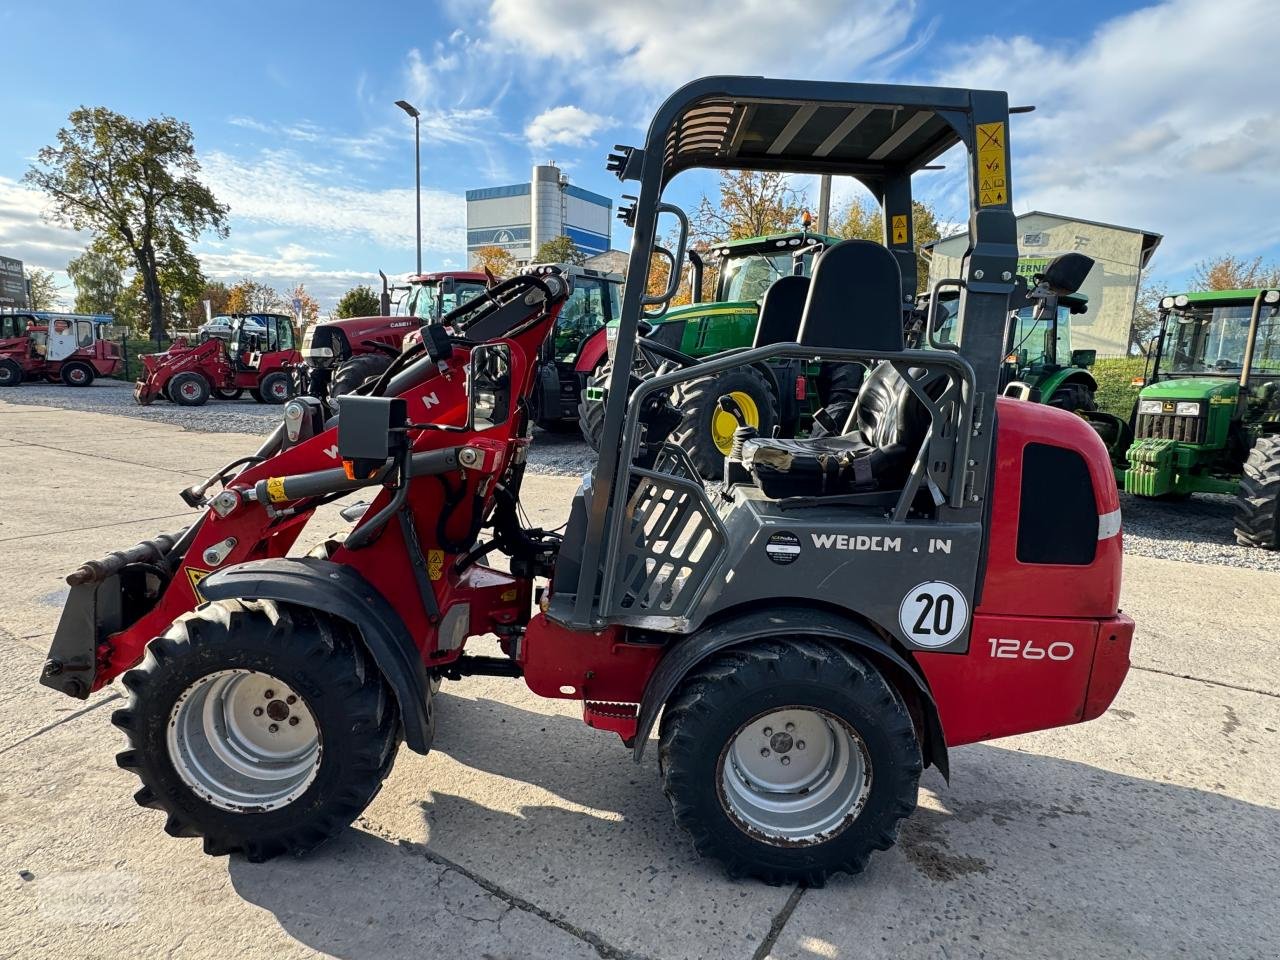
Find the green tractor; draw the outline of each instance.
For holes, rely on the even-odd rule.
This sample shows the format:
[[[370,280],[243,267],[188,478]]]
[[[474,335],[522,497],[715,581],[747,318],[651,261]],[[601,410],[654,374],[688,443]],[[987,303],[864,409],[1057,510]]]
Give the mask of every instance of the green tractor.
[[[714,245],[706,257],[719,269],[714,301],[698,302],[706,261],[691,252],[693,304],[670,308],[659,317],[647,318],[637,375],[648,376],[664,361],[678,365],[683,362],[753,345],[759,321],[761,300],[774,281],[783,276],[810,276],[815,255],[840,239],[805,230],[727,241]],[[683,384],[675,400],[684,416],[674,436],[704,477],[720,478],[738,421],[718,403],[721,396],[731,396],[749,425],[768,437],[777,426],[785,436],[795,433],[841,387],[839,370],[784,361],[734,369]],[[582,436],[596,449],[610,370],[607,352],[608,340],[616,325],[613,321],[579,351],[576,370],[586,383],[578,410]],[[843,384],[847,392],[856,390],[856,384]]]
[[[1277,507],[1280,491],[1280,289],[1257,289],[1189,293],[1163,298],[1160,307],[1160,331],[1153,354],[1154,362],[1129,424],[1108,424],[1100,431],[1113,450],[1126,450],[1117,467],[1117,480],[1124,492],[1141,497],[1180,500],[1198,492],[1236,495],[1235,532],[1239,544],[1270,549],[1280,546]]]

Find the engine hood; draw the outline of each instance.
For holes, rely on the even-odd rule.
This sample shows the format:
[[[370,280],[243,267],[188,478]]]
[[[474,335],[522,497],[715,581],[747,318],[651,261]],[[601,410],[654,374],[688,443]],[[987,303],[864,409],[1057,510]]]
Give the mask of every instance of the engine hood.
[[[1140,393],[1141,399],[1180,400],[1211,400],[1219,402],[1233,401],[1238,397],[1239,387],[1238,381],[1224,377],[1186,377],[1176,379],[1162,380],[1143,388]]]

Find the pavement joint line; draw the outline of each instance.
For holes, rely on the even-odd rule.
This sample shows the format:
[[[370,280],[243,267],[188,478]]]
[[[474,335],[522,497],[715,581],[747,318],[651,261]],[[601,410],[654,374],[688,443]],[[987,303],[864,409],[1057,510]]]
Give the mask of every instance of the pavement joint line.
[[[87,452],[82,450],[70,450],[62,447],[38,443],[13,437],[5,437],[1,438],[23,445],[50,450],[74,456],[78,456],[125,464],[136,467],[203,479],[207,475],[189,471],[172,469],[101,454]]]
[[[76,526],[71,528],[10,536],[6,537],[0,537],[0,543],[44,537],[61,535],[105,528],[122,525],[180,518],[191,515],[191,510],[183,513],[127,520],[123,520],[87,526]]]
[[[358,825],[383,838],[395,843],[406,852],[418,855],[437,865],[453,871],[476,884],[488,893],[506,903],[511,907],[533,915],[568,933],[592,947],[603,960],[651,960],[645,955],[612,945],[592,931],[579,927],[560,917],[507,890],[477,873],[431,850],[424,844],[397,837],[362,816],[355,821]]]
[[[114,701],[122,699],[122,694],[114,693],[92,705],[85,707],[42,727],[18,741],[0,750],[1,756],[62,725],[96,710],[100,707]]]
[[[797,885],[793,890],[782,908],[774,918],[764,939],[752,956],[752,960],[765,960],[771,953],[782,931],[794,912],[807,889],[804,885]]]
[[[1207,679],[1177,672],[1150,667],[1140,666],[1133,664],[1132,669],[1161,675],[1177,679],[1182,679],[1209,685],[1280,699],[1280,693],[1242,685]]]

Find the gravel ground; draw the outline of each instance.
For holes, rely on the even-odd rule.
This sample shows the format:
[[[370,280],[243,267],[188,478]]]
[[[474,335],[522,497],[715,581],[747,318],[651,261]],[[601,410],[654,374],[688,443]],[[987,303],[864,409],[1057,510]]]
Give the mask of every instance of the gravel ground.
[[[1280,551],[1270,552],[1237,546],[1232,530],[1233,497],[1201,494],[1184,503],[1157,502],[1121,494],[1125,542],[1127,553],[1150,557],[1280,572]],[[183,408],[160,400],[144,408],[133,402],[132,384],[102,379],[89,388],[73,389],[61,385],[27,384],[2,394],[0,398],[36,405],[115,414],[168,423],[199,432],[237,432],[265,435],[278,423],[279,407],[247,401],[212,401],[203,407]],[[532,473],[578,476],[591,470],[596,457],[575,432],[551,433],[536,430],[529,468]]]

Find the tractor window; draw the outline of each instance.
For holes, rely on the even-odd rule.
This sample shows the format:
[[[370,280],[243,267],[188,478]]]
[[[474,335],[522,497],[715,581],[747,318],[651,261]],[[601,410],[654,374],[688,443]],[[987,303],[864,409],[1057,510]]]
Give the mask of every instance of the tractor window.
[[[1069,361],[1071,354],[1069,308],[1059,305],[1057,315],[1057,338],[1054,344],[1054,325],[1047,320],[1035,321],[1033,307],[1025,307],[1017,312],[1009,353],[1016,358],[1015,362],[1019,368],[1041,368]]]
[[[277,343],[274,349],[279,350],[291,350],[295,347],[293,326],[286,318],[277,318],[275,325]]]
[[[93,347],[94,343],[94,335],[92,322],[82,320],[76,322],[76,326],[77,346],[82,349],[89,349]]]
[[[1171,370],[1176,373],[1216,373],[1239,374],[1242,369],[1252,307],[1249,303],[1188,311],[1171,316],[1169,339],[1171,346]]]
[[[581,340],[613,318],[611,292],[616,289],[616,284],[603,284],[584,277],[577,280],[572,295],[564,305],[557,321],[556,334],[557,356],[563,356],[562,346],[570,352],[575,351]]]
[[[5,316],[0,318],[0,338],[11,338],[21,336],[19,329],[18,317],[14,316]]]
[[[1259,324],[1251,370],[1251,376],[1280,376],[1280,313],[1273,309],[1259,318]]]
[[[466,304],[485,291],[487,285],[476,282],[460,282],[455,283],[454,292],[443,294],[442,313],[447,313]]]
[[[793,266],[791,251],[781,251],[775,254],[756,254],[729,258],[723,261],[720,282],[721,291],[718,299],[722,301],[758,301],[773,282],[780,277],[791,274]]]

